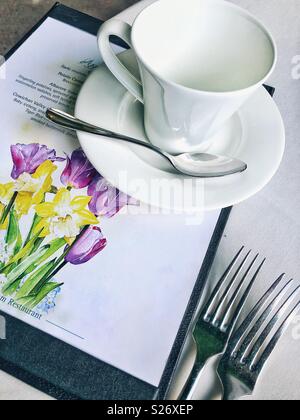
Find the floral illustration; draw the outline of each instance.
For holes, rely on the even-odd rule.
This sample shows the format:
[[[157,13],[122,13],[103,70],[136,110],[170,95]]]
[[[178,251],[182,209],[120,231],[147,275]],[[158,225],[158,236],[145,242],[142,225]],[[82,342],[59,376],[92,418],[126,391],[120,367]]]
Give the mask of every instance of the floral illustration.
[[[110,218],[114,216],[123,208],[128,205],[138,205],[137,201],[127,195],[116,189],[111,186],[101,175],[97,174],[90,184],[88,188],[88,194],[91,198],[91,201],[89,203],[89,210],[97,216],[107,217]]]
[[[77,189],[81,189],[87,187],[97,175],[97,172],[91,164],[86,158],[84,153],[82,149],[76,149],[72,154],[71,158],[67,157],[67,163],[66,167],[61,176],[61,182],[67,187],[71,187]]]
[[[34,144],[24,145],[19,144],[11,146],[11,152],[14,165],[11,177],[14,179],[18,179],[20,175],[24,173],[33,174],[38,168],[41,164],[48,160],[52,162],[59,161],[64,161],[64,158],[57,158],[55,150],[49,150],[46,146],[38,144]]]
[[[11,175],[12,181],[0,185],[0,276],[3,295],[12,297],[16,302],[30,308],[47,312],[55,307],[56,296],[61,292],[63,284],[54,279],[67,264],[82,265],[96,257],[107,245],[107,241],[99,225],[102,217],[111,218],[127,205],[139,205],[135,200],[110,185],[91,165],[82,149],[75,150],[70,156],[58,157],[55,150],[50,150],[46,146],[34,143],[29,145],[17,144],[11,147],[13,166]],[[60,179],[62,185],[58,186],[53,185],[53,176],[58,170],[63,163]],[[28,232],[24,233],[22,218],[30,218],[31,222]]]

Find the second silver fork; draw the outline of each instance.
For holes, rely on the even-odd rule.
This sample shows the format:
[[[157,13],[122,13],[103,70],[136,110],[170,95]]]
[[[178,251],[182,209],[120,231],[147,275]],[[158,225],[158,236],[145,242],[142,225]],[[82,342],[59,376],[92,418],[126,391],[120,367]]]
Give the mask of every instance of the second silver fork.
[[[291,280],[285,283],[283,280],[285,276],[281,275],[253,309],[233,335],[221,360],[220,365],[215,377],[217,378],[212,395],[219,394],[219,399],[232,400],[252,395],[258,379],[265,364],[273,352],[278,342],[299,310],[300,306],[299,297],[300,284]]]
[[[216,372],[219,362],[226,347],[240,313],[256,279],[264,264],[265,259],[259,262],[259,254],[251,258],[251,250],[245,255],[244,246],[235,257],[213,291],[208,301],[200,315],[193,331],[193,337],[197,347],[197,355],[195,363],[189,378],[180,397],[183,400],[188,400],[205,399],[205,392],[206,388],[210,388],[209,383],[209,379],[205,374],[205,370]],[[204,383],[200,382],[204,377]]]

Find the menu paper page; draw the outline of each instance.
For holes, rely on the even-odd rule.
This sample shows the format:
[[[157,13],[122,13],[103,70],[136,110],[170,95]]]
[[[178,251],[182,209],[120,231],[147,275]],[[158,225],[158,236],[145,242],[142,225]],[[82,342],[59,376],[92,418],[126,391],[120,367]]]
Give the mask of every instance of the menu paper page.
[[[105,181],[85,162],[75,135],[66,130],[54,128],[45,118],[45,111],[49,106],[72,112],[80,87],[87,77],[101,62],[95,37],[49,17],[12,56],[1,70],[0,91],[1,124],[0,167],[0,310],[13,316],[57,338],[154,386],[158,386],[186,309],[220,212],[207,213],[202,224],[189,226],[184,216],[144,214],[137,206],[134,212],[122,211],[117,213],[108,208],[99,209]]]

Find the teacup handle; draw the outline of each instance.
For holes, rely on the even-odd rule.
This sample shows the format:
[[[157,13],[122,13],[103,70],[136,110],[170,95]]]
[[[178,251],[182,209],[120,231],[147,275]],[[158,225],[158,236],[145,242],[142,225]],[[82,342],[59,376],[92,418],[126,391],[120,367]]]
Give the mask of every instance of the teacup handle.
[[[100,29],[98,35],[98,41],[100,52],[105,63],[111,72],[128,91],[142,103],[143,103],[143,89],[142,84],[121,62],[111,47],[110,42],[110,36],[117,36],[132,48],[131,39],[131,35],[132,27],[128,24],[122,21],[115,19],[111,19],[103,24]]]

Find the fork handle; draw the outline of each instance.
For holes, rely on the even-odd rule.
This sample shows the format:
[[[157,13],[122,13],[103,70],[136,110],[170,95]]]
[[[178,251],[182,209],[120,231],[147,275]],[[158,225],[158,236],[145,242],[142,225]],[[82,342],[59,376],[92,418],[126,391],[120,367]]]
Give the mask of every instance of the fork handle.
[[[223,400],[224,390],[223,385],[218,373],[218,368],[223,354],[217,354],[210,358],[204,363],[197,359],[189,378],[185,386],[180,399],[183,400]]]

